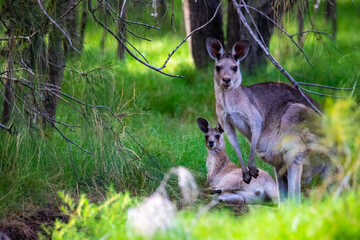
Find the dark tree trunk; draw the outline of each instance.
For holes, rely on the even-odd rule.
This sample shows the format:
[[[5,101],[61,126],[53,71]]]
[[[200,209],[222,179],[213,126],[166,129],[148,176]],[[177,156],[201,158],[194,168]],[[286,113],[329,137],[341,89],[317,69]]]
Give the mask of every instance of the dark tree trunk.
[[[126,39],[126,29],[125,25],[122,21],[118,21],[118,34],[121,39],[124,40]],[[126,17],[126,10],[125,6],[123,7],[124,0],[118,0],[118,10],[120,17],[125,19]],[[117,55],[120,59],[124,59],[125,55],[125,48],[123,44],[119,42],[118,45],[117,51]]]
[[[336,0],[327,0],[326,5],[326,19],[332,23],[332,34],[334,40],[336,38],[337,30],[337,24],[336,7]]]
[[[196,67],[199,68],[203,67],[209,64],[210,60],[206,48],[206,37],[213,37],[219,40],[224,43],[223,31],[222,26],[222,13],[220,9],[215,18],[211,23],[204,28],[198,31],[192,35],[189,42],[192,55]],[[221,0],[199,0],[195,1],[191,0],[184,0],[184,11],[187,35],[193,30],[201,26],[210,20]]]
[[[52,25],[49,36],[48,51],[48,79],[46,80],[47,88],[51,88],[61,90],[61,82],[62,82],[65,65],[64,41],[64,36],[62,32],[54,25]],[[58,102],[58,97],[56,92],[49,90],[45,92],[44,107],[49,121],[55,121],[57,104]],[[54,19],[59,23],[57,24],[63,25],[63,21],[57,18],[66,10],[65,7],[70,5],[66,3],[68,2],[58,1],[55,4]]]
[[[87,1],[83,1],[82,13],[80,29],[80,33],[79,46],[79,50],[82,51],[84,43],[85,31],[87,19],[87,11],[88,13],[87,6]]]
[[[302,47],[303,45],[304,40],[303,39],[304,23],[304,9],[300,8],[302,7],[300,5],[299,8],[297,10],[298,29],[298,41],[300,46]]]
[[[80,36],[78,30],[78,4],[76,7],[72,8],[72,10],[66,13],[67,14],[63,17],[65,22],[65,27],[73,44],[76,48],[78,48],[80,43]],[[73,53],[74,53],[74,51],[71,47],[68,41],[64,41],[64,48],[66,55]],[[75,5],[77,1],[73,0],[67,0],[67,5],[63,6],[65,8],[63,12],[67,11],[70,8]]]
[[[250,35],[246,29],[240,24],[239,17],[233,5],[232,0],[228,0],[229,5],[228,10],[227,40],[227,48],[230,50],[234,43],[240,40],[250,40],[252,39]],[[267,47],[269,46],[270,39],[273,32],[274,25],[263,16],[249,9],[251,15],[254,20],[254,23],[252,23],[250,18],[244,9],[243,11],[247,21],[252,28],[256,31],[256,26],[263,38],[264,42]],[[255,41],[250,41],[250,50],[248,56],[242,61],[241,66],[243,71],[250,72],[254,71],[257,66],[265,61],[266,57],[260,47],[256,45]],[[256,8],[275,20],[281,19],[281,11],[277,11],[276,17],[275,15],[274,8],[269,0],[249,1],[244,1],[250,6]]]
[[[13,39],[9,41],[8,46],[9,54],[7,57],[5,65],[4,84],[5,90],[4,88],[4,93],[3,108],[1,122],[3,125],[7,125],[10,120],[14,102],[14,98],[13,81],[11,80],[14,76],[14,60],[11,52],[15,42],[15,40]]]

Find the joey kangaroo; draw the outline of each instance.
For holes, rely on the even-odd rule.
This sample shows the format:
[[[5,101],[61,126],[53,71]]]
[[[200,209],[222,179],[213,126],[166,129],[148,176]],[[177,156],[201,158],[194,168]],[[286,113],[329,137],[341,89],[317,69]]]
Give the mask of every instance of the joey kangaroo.
[[[242,87],[242,77],[239,67],[239,62],[246,57],[249,50],[249,42],[243,40],[234,44],[231,53],[225,52],[220,42],[213,38],[208,38],[206,44],[209,55],[215,60],[214,81],[216,104],[216,112],[220,123],[224,130],[240,161],[244,182],[249,183],[252,177],[256,178],[259,170],[255,167],[254,158],[255,151],[266,162],[274,166],[281,201],[289,196],[299,203],[301,198],[300,188],[301,180],[308,181],[315,174],[325,174],[328,164],[310,151],[310,145],[317,142],[318,136],[305,127],[307,123],[315,122],[319,116],[296,88],[281,82],[266,82]],[[250,149],[248,169],[243,161],[236,134],[236,129],[250,142]],[[319,106],[315,101],[308,97],[313,104]]]
[[[225,152],[225,142],[222,133],[224,132],[222,128],[219,124],[214,128],[212,128],[207,120],[203,118],[198,118],[197,120],[199,128],[205,135],[205,141],[208,153],[206,164],[207,170],[207,176],[206,185],[210,185],[211,190],[216,193],[219,193],[219,200],[222,202],[240,205],[267,201],[269,200],[276,202],[278,197],[277,188],[275,183],[271,176],[266,172],[262,170],[259,170],[259,175],[256,179],[252,180],[250,184],[246,184],[241,177],[242,170],[233,163]]]

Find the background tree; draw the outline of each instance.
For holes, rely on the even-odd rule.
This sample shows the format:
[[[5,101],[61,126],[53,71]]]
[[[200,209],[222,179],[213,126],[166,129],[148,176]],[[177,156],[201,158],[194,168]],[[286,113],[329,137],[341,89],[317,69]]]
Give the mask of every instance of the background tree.
[[[194,60],[195,66],[199,68],[206,66],[209,62],[210,58],[207,53],[205,42],[207,37],[213,37],[219,40],[224,44],[224,36],[222,28],[222,13],[221,8],[211,23],[204,28],[193,34],[189,40],[189,44],[191,53]],[[190,0],[185,0],[183,6],[184,10],[184,14],[186,33],[188,34],[195,29],[201,26],[210,20],[214,14],[221,0],[200,0],[196,1]]]

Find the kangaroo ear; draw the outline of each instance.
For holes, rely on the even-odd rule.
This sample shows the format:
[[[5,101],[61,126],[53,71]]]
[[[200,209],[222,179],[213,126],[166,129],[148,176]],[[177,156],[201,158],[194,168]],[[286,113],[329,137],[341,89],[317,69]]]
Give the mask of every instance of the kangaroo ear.
[[[245,40],[241,40],[234,44],[233,48],[232,49],[232,54],[235,59],[235,60],[240,62],[242,60],[246,57],[249,51],[250,45],[249,41]]]
[[[223,54],[224,52],[223,46],[222,45],[220,41],[214,38],[208,37],[206,40],[206,47],[209,54],[211,58],[212,58],[215,60],[219,60]]]
[[[216,127],[216,128],[220,133],[220,134],[224,133],[224,131],[220,124],[218,123]]]
[[[211,128],[210,124],[206,119],[202,118],[197,118],[197,122],[199,127],[202,132],[206,134],[209,130]]]

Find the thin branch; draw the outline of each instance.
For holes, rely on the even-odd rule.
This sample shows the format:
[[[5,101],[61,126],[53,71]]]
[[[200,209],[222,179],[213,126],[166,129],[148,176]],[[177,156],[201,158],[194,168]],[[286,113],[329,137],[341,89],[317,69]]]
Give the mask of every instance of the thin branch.
[[[1,123],[0,124],[0,128],[5,130],[9,132],[11,135],[13,132],[12,127],[10,127],[6,126]]]
[[[245,4],[242,4],[237,6],[243,7],[246,9],[248,8],[255,11],[259,13],[265,17],[270,21],[279,29],[286,35],[288,36],[295,45],[301,52],[311,67],[313,68],[313,66],[303,50],[296,42],[294,39],[293,39],[296,34],[291,35],[281,27],[278,23],[261,11],[253,7],[249,6]],[[251,19],[253,19],[252,18],[249,12],[248,13],[249,15]],[[261,34],[259,34],[261,37],[262,38]]]
[[[64,17],[66,15],[78,5],[82,0],[79,0],[79,1],[73,4],[73,6],[72,6],[63,14],[59,17],[60,19]]]
[[[333,95],[320,93],[309,90],[304,88],[300,86],[299,87],[299,88],[306,92],[307,92],[311,94],[322,96],[336,98],[347,98],[350,96],[345,96]]]
[[[41,0],[38,0],[38,3],[40,7],[43,12],[52,23],[61,31],[68,40],[68,41],[70,45],[74,50],[80,54],[82,53],[76,48],[75,47],[73,44],[71,39],[65,31],[65,30],[61,28],[57,22],[50,17],[44,8],[41,2]]]
[[[37,33],[35,32],[28,36],[13,36],[2,38],[0,38],[0,41],[9,41],[13,39],[24,39],[30,42],[28,43],[31,43],[31,38]]]
[[[329,86],[325,85],[317,84],[302,82],[299,82],[296,84],[300,85],[304,85],[316,87],[325,88],[335,90],[352,91],[356,88],[360,86],[360,84],[356,84],[353,88],[342,88]]]
[[[297,33],[293,34],[290,36],[294,36],[306,33],[310,33],[323,34],[329,37],[329,38],[333,38],[334,37],[330,34],[326,32],[317,30],[306,30],[308,31],[304,31]]]
[[[220,2],[216,9],[214,14],[210,20],[201,26],[195,29],[186,36],[176,47],[169,55],[167,59],[165,61],[162,67],[158,68],[161,69],[165,68],[168,62],[173,55],[184,42],[192,35],[196,32],[204,28],[210,23],[211,23],[216,16],[217,13],[220,8],[221,4],[221,2]]]
[[[238,14],[241,22],[242,22],[244,26],[250,34],[255,42],[256,42],[263,51],[265,54],[278,70],[283,73],[286,78],[297,88],[300,93],[313,109],[320,114],[322,114],[321,112],[314,104],[303,92],[299,87],[296,80],[276,61],[267,49],[262,43],[256,35],[248,24],[243,14],[240,9],[240,5],[235,1],[237,0],[232,0],[233,3],[236,8]],[[241,0],[242,4],[246,5],[244,1],[245,0]]]
[[[163,72],[161,69],[155,67],[137,57],[126,45],[123,40],[108,27],[104,24],[96,17],[95,12],[91,5],[91,0],[88,0],[88,8],[93,17],[93,18],[100,26],[104,28],[120,42],[124,47],[127,52],[136,60],[142,64],[150,68],[151,69],[156,71],[164,75],[171,77],[183,78],[183,76],[178,75],[174,75]]]
[[[54,91],[76,102],[82,105],[90,108],[95,109],[101,108],[106,110],[111,113],[112,116],[123,126],[125,131],[130,137],[141,149],[141,150],[145,152],[145,153],[150,159],[156,167],[160,170],[161,170],[161,168],[159,164],[157,162],[145,149],[135,138],[125,127],[125,126],[116,114],[108,107],[100,105],[93,105],[83,102],[76,98],[60,91],[61,90],[55,89],[48,89],[46,90],[53,91]]]

